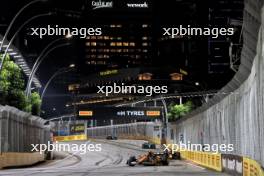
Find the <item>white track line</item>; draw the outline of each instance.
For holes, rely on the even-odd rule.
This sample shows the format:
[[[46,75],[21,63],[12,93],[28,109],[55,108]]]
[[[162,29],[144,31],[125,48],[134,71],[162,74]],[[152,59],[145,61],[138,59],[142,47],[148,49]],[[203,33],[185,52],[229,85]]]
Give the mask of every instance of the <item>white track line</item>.
[[[191,163],[190,162],[186,162],[186,164],[196,167],[200,169],[205,170],[205,168]]]

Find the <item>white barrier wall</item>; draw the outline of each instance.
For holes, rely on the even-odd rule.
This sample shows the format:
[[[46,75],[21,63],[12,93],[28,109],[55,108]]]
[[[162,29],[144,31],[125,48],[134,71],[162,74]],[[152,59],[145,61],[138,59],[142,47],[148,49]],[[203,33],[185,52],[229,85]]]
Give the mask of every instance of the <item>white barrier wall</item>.
[[[32,147],[31,144],[46,144],[49,139],[50,141],[50,127],[43,124],[47,121],[41,118],[19,110],[13,107],[7,106],[0,106],[0,152],[31,152]]]
[[[208,108],[201,111],[197,110],[189,116],[183,119],[178,121],[174,127],[176,134],[177,141],[182,140],[186,142],[189,141],[196,144],[234,144],[234,149],[233,154],[247,156],[259,162],[264,166],[264,17],[263,8],[258,18],[258,11],[259,5],[264,3],[261,1],[246,1],[244,17],[244,39],[243,52],[241,57],[242,64],[240,69],[244,69],[252,65],[251,72],[248,77],[243,83],[239,84],[238,88],[234,90],[227,96]],[[256,25],[259,21],[261,25],[259,29],[259,33],[257,33]],[[256,51],[251,47],[255,46],[254,41],[255,39],[257,43]],[[238,78],[239,74],[230,82],[236,81],[234,79]],[[253,53],[256,57],[250,58],[250,57]],[[253,39],[255,35],[257,38]]]
[[[47,144],[47,142],[51,140],[50,130],[49,126],[44,125],[46,121],[41,118],[19,110],[13,107],[7,106],[0,106],[0,169],[5,167],[12,166],[20,166],[31,165],[44,160],[46,155],[45,154],[41,154],[37,152],[32,152],[32,144]]]

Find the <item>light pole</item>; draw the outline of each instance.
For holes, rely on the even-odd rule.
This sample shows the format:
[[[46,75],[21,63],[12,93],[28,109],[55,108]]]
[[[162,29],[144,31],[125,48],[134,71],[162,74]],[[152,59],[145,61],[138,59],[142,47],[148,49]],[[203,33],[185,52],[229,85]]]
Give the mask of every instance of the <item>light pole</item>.
[[[167,143],[166,140],[167,142],[168,132],[168,115],[167,117],[168,112],[166,103],[163,97],[161,97],[161,101],[163,105],[164,109],[165,114],[164,112],[163,127],[162,140],[161,144],[165,144]]]
[[[33,17],[32,17],[23,23],[18,29],[12,37],[9,42],[7,46],[3,55],[0,60],[0,72],[1,72],[3,64],[7,54],[8,50],[10,46],[13,42],[18,33],[20,32],[23,27],[31,21],[35,19],[40,17],[52,15],[52,13],[47,13],[43,14],[40,14]]]
[[[48,0],[35,0],[33,1],[32,1],[27,4],[20,9],[16,14],[10,23],[3,37],[2,42],[0,46],[0,53],[2,50],[2,48],[4,44],[5,40],[6,39],[8,34],[9,34],[11,28],[16,19],[25,9],[31,5],[36,3],[39,2],[45,2]]]
[[[70,66],[65,68],[65,67],[58,70],[53,74],[47,82],[44,88],[43,89],[42,93],[41,94],[41,100],[42,100],[45,94],[46,90],[53,79],[60,74],[71,71],[75,66],[76,65],[72,64]]]
[[[197,90],[200,91],[202,88],[202,91],[205,91],[206,90],[205,86],[197,81],[197,82],[194,83]],[[208,96],[206,95],[201,97],[203,98],[203,101],[201,100],[202,103],[206,103],[208,100]],[[200,90],[199,88],[200,86]]]
[[[28,88],[29,84],[30,84],[31,87],[31,83],[28,82],[31,82],[33,72],[37,66],[38,63],[42,56],[45,54],[46,50],[48,50],[49,47],[55,43],[60,40],[62,40],[62,38],[58,38],[60,39],[57,39],[49,43],[42,51],[36,60],[31,70],[30,74],[28,78],[27,84],[26,91],[25,90],[26,94],[27,94],[29,87]]]
[[[61,47],[68,45],[69,45],[69,43],[65,43],[63,44],[57,45],[53,47],[48,50],[48,49],[51,45],[60,40],[62,40],[62,38],[55,40],[45,47],[39,56],[36,60],[31,71],[29,78],[27,82],[26,92],[26,96],[28,97],[30,93],[30,90],[31,84],[33,80],[35,73],[37,70],[40,64],[49,53],[55,49]],[[48,51],[46,52],[47,49]]]

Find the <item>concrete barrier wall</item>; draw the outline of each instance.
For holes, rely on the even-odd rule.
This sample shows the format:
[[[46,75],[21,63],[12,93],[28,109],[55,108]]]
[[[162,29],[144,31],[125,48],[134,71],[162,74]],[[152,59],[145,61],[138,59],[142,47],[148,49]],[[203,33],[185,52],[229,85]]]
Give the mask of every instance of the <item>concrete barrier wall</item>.
[[[30,151],[33,149],[31,144],[47,144],[51,139],[50,130],[50,126],[45,125],[45,120],[41,118],[19,110],[13,107],[7,106],[0,106],[0,168],[14,166],[20,166],[31,165],[44,160],[46,155],[44,154],[37,153]]]
[[[13,107],[7,106],[0,106],[0,152],[31,152],[32,147],[31,144],[47,144],[51,137],[50,132],[50,126],[45,125],[45,120],[41,118],[19,110]]]
[[[0,169],[4,168],[5,167],[13,167],[26,166],[34,164],[39,162],[44,161],[45,157],[45,155],[37,152],[33,153],[26,153],[10,152],[7,152],[0,154]]]
[[[244,24],[244,42],[241,60],[240,70],[229,84],[221,90],[228,90],[230,94],[224,97],[215,97],[214,100],[203,106],[186,117],[178,121],[174,126],[176,142],[182,141],[186,143],[188,141],[195,144],[234,144],[234,151],[227,153],[244,156],[254,159],[264,167],[264,14],[261,8],[264,2],[249,0],[245,1]],[[239,79],[239,77],[246,77],[245,81],[241,82],[243,78]],[[247,71],[251,74],[246,75]]]

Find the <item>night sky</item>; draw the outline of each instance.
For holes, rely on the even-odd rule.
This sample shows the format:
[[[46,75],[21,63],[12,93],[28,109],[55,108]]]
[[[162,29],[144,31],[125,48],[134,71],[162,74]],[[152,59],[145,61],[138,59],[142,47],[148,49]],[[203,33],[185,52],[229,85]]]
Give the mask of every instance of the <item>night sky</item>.
[[[49,53],[41,64],[36,74],[43,87],[55,72],[72,64],[76,65],[74,69],[56,76],[48,88],[43,101],[43,117],[47,118],[53,116],[72,112],[73,108],[64,106],[76,102],[102,98],[96,94],[96,85],[117,82],[125,82],[129,85],[152,85],[157,84],[168,85],[170,93],[176,93],[217,90],[226,84],[235,73],[229,66],[229,49],[230,43],[238,43],[241,30],[241,26],[232,24],[232,20],[241,21],[243,14],[243,0],[227,1],[213,0],[209,1],[199,0],[161,0],[155,1],[129,0],[112,0],[113,7],[109,8],[93,9],[93,1],[89,0],[66,1],[50,0],[46,2],[37,2],[26,9],[15,22],[8,39],[28,19],[36,15],[51,13],[53,14],[37,18],[26,25],[18,35],[13,43],[20,51],[31,68],[36,59],[43,49],[51,42],[65,36],[45,36],[41,39],[30,35],[30,28],[43,27],[50,25],[58,25],[62,27],[101,27],[103,32],[102,36],[108,36],[94,39],[82,38],[75,36],[68,40],[64,39],[58,42],[57,45],[68,43],[68,45],[60,47]],[[222,36],[216,39],[206,36],[185,36],[173,39],[164,37],[162,28],[179,26],[180,25],[190,25],[196,27],[232,27],[236,30],[234,36]],[[1,3],[0,18],[0,33],[2,37],[8,25],[18,10],[31,1],[25,0],[9,0]],[[119,70],[128,69],[136,70],[140,73],[153,73],[153,81],[141,82],[134,77],[125,76],[125,70],[122,74],[107,78],[93,76],[103,71],[115,69]],[[189,73],[181,81],[170,81],[170,73],[178,73],[181,68]],[[80,84],[82,88],[74,92],[67,91],[70,84]],[[143,8],[128,8],[128,4],[148,4]],[[111,46],[111,42],[121,42],[123,47]],[[130,95],[134,99],[141,99],[139,95]],[[87,86],[87,82],[97,82],[96,84]],[[110,102],[105,105],[112,105],[120,102]],[[97,42],[97,46],[93,46],[92,42]],[[199,81],[199,87],[194,85]],[[43,88],[37,91],[42,92]],[[120,26],[114,27],[110,25]]]

